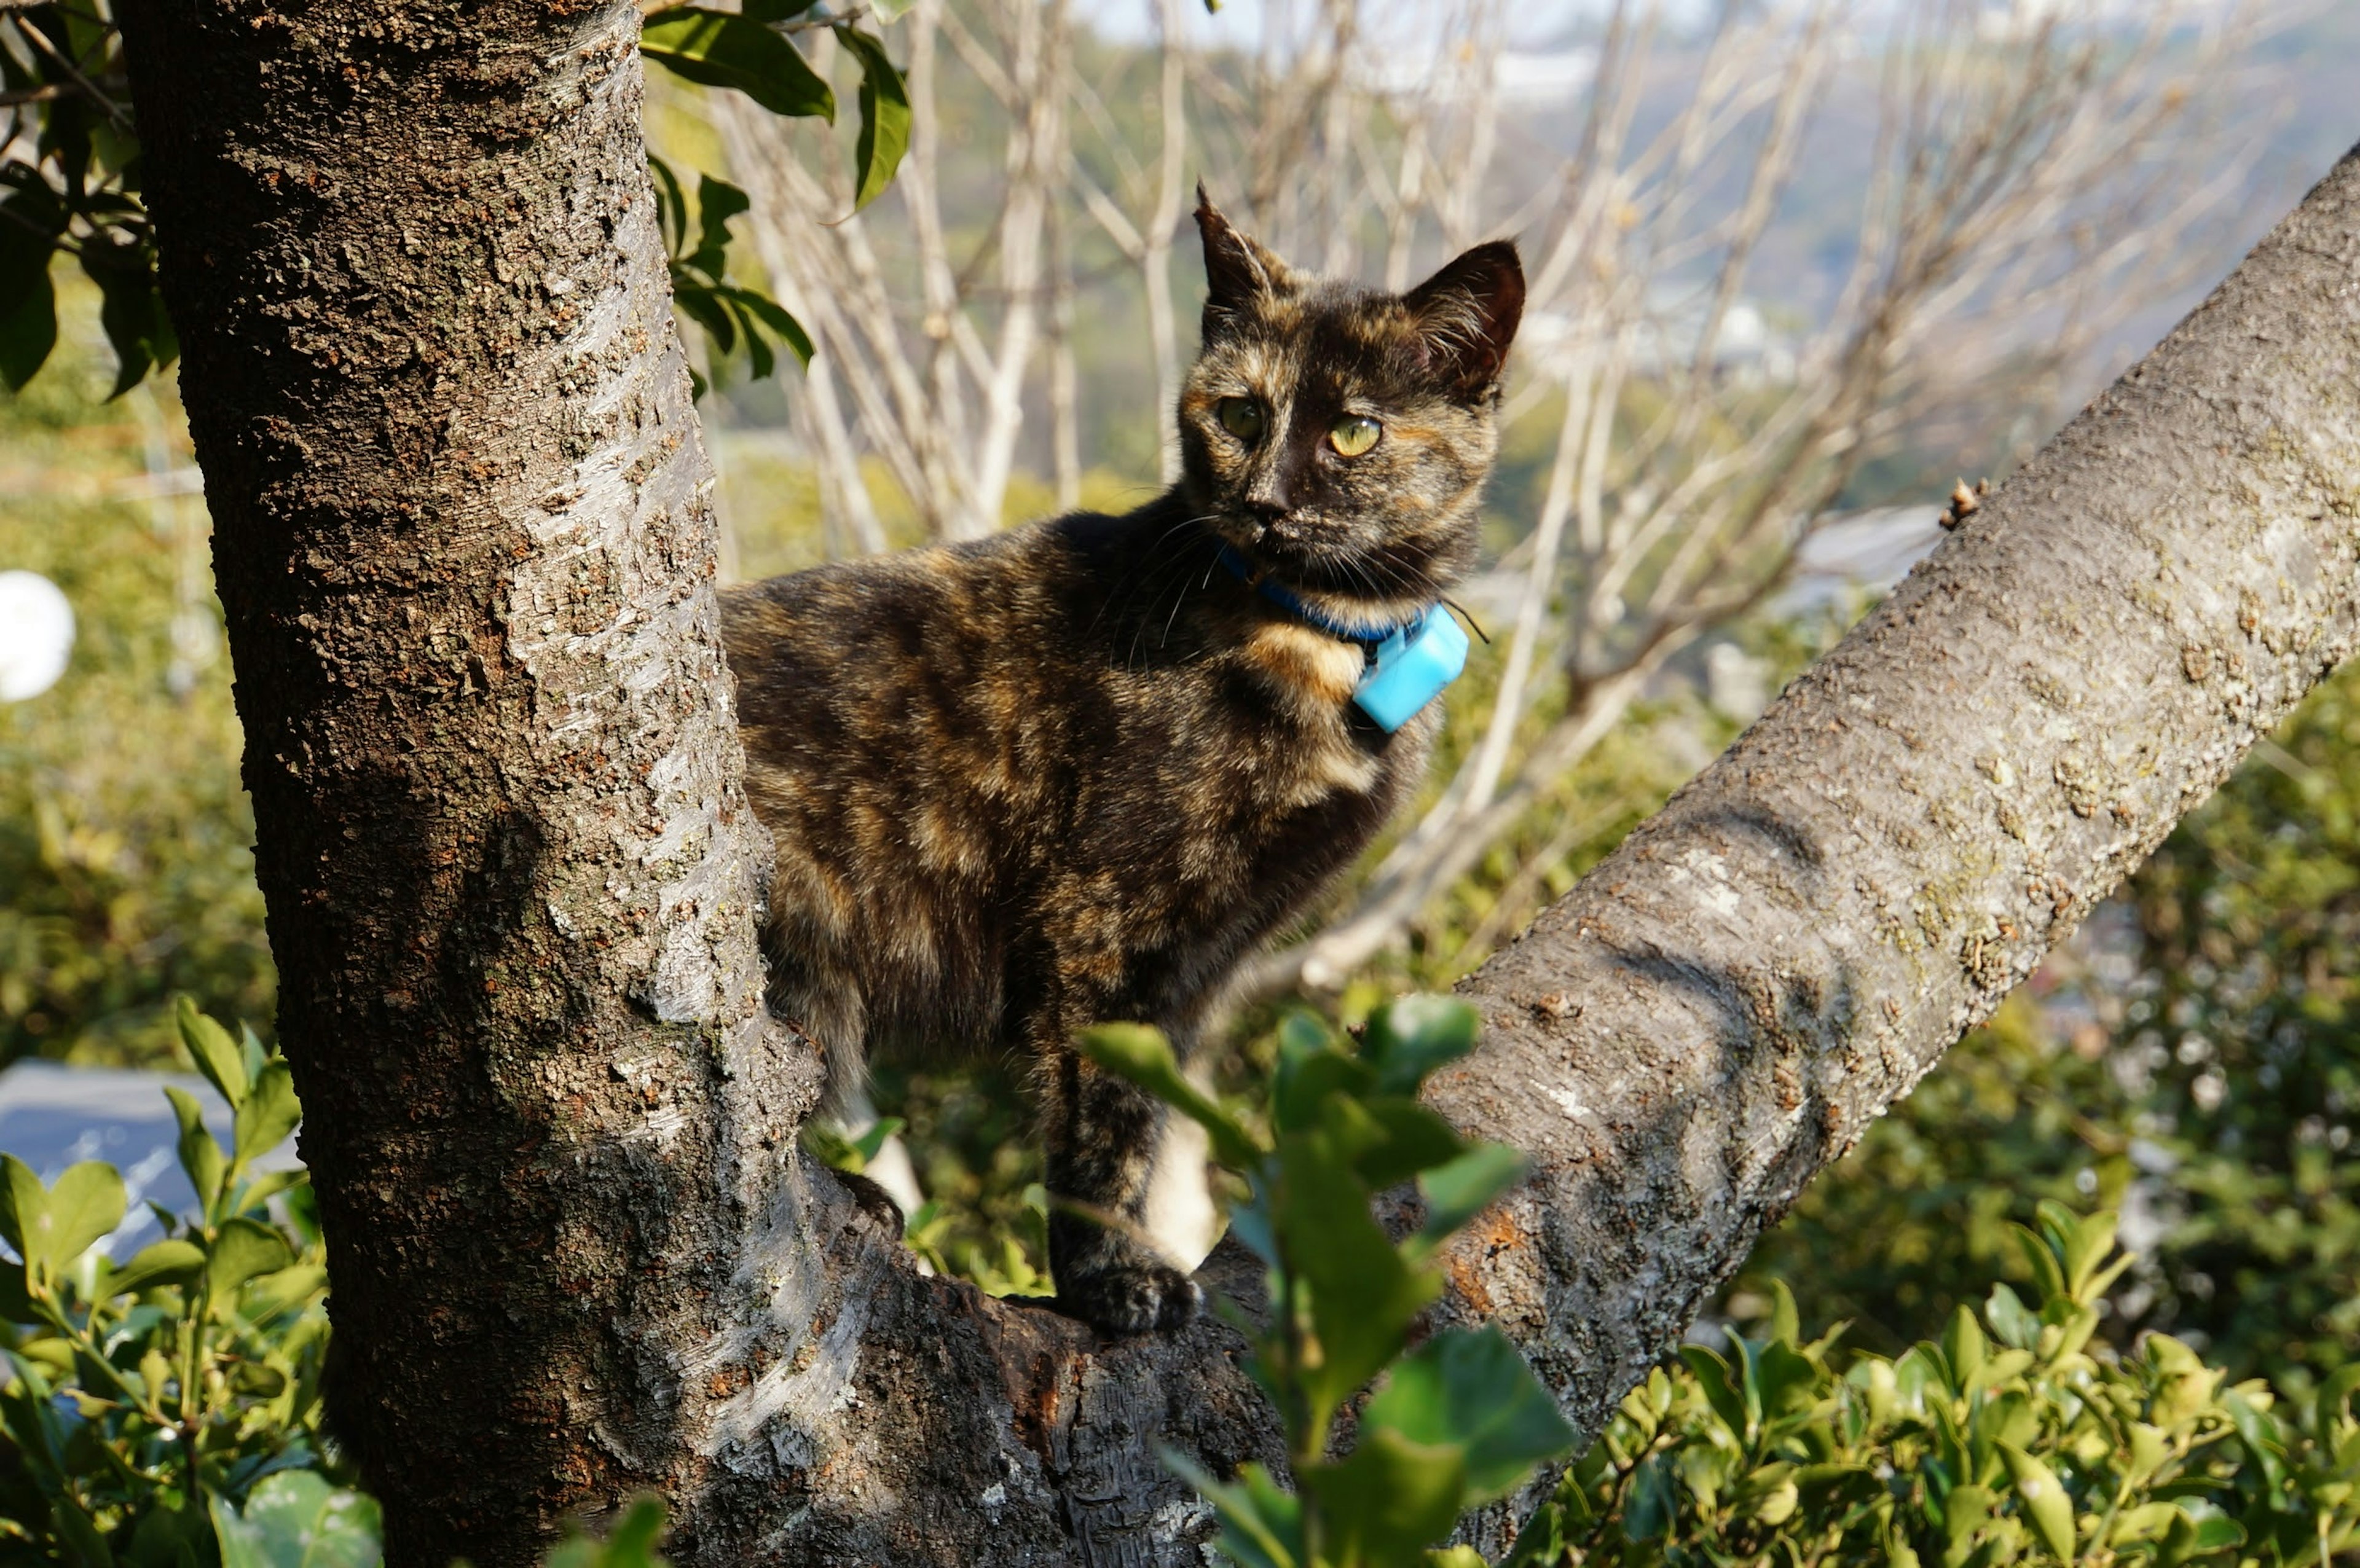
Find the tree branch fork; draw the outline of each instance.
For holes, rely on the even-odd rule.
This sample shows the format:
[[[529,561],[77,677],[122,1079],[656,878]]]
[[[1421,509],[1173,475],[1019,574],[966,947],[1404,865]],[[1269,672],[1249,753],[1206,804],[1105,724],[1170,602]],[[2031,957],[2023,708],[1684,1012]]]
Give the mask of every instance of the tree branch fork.
[[[141,0],[125,20],[235,657],[264,874],[312,1160],[335,1249],[337,1333],[394,1563],[530,1563],[554,1519],[652,1486],[673,1497],[683,1563],[1196,1563],[1211,1520],[1156,1455],[1167,1444],[1217,1471],[1280,1456],[1276,1430],[1224,1326],[1125,1341],[917,1270],[890,1213],[792,1152],[816,1053],[759,1017],[748,830],[708,585],[716,546],[677,346],[662,326],[664,260],[634,201],[645,201],[628,3],[563,8],[497,0],[480,16],[321,0],[299,32],[251,28],[231,0],[181,8]],[[1724,756],[1461,988],[1487,1019],[1485,1046],[1431,1091],[1456,1123],[1530,1152],[1535,1172],[1452,1252],[1444,1315],[1501,1323],[1590,1432],[1797,1191],[2001,998],[2352,645],[2359,600],[2360,162],[2347,158],[2206,303],[2005,485]],[[641,664],[696,676],[642,688],[545,628],[628,603],[648,613],[608,628]],[[575,459],[625,441],[622,419],[661,450],[607,498],[540,504],[575,488]],[[597,280],[611,352],[566,358],[584,321],[546,279]],[[1251,1301],[1252,1270],[1223,1248],[1209,1282]],[[325,173],[291,196],[257,175],[293,158]]]

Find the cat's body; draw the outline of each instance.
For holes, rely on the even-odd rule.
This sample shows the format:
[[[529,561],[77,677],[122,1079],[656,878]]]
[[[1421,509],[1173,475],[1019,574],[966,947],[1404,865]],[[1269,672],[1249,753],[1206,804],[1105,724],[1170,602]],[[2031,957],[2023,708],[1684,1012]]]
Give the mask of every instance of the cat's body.
[[[771,913],[773,1006],[803,1025],[828,1055],[832,1099],[854,1102],[867,1055],[1017,1051],[1035,1063],[1048,1147],[1052,1260],[1063,1301],[1103,1326],[1127,1332],[1183,1322],[1196,1300],[1186,1276],[1213,1237],[1199,1144],[1140,1092],[1095,1070],[1069,1049],[1078,1029],[1109,1018],[1156,1023],[1185,1054],[1234,966],[1346,867],[1416,783],[1436,720],[1432,708],[1389,735],[1352,704],[1365,651],[1334,625],[1372,635],[1421,615],[1472,558],[1475,496],[1491,464],[1497,373],[1523,293],[1512,250],[1483,246],[1403,299],[1296,278],[1207,208],[1207,347],[1181,399],[1185,476],[1172,492],[1125,517],[1076,514],[979,542],[829,567],[731,592],[723,601],[754,808],[779,844]],[[1244,580],[1237,567],[1300,596],[1294,609]]]

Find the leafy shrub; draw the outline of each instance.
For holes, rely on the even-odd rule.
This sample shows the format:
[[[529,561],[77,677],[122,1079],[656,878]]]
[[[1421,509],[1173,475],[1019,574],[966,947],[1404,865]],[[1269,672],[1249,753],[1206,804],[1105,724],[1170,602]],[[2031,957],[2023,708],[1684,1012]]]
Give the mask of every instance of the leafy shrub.
[[[378,1556],[376,1503],[341,1484],[344,1474],[320,1433],[320,1387],[327,1334],[324,1258],[300,1170],[256,1173],[255,1162],[290,1137],[300,1114],[285,1062],[247,1033],[239,1040],[184,1001],[178,1016],[182,1042],[235,1111],[233,1144],[225,1149],[206,1128],[194,1098],[168,1088],[180,1128],[177,1152],[201,1208],[126,1262],[93,1249],[124,1221],[126,1195],[118,1171],[95,1160],[71,1167],[49,1187],[14,1156],[0,1156],[0,1231],[17,1258],[0,1276],[0,1564],[49,1563],[164,1568],[215,1563],[239,1568],[300,1560],[321,1568],[373,1563]]]
[[[61,681],[36,699],[0,706],[0,1063],[28,1054],[140,1065],[167,1065],[173,1053],[172,996],[186,992],[214,1016],[269,1019],[276,988],[251,855],[252,821],[236,768],[241,745],[197,503],[106,499],[148,482],[138,453],[151,441],[160,462],[187,463],[172,415],[145,388],[106,407],[94,289],[75,289],[60,296],[69,334],[51,369],[21,396],[1,397],[0,567],[36,570],[60,583],[74,607],[78,640]]]
[[[1219,1548],[1242,1568],[1415,1568],[1468,1508],[1512,1493],[1539,1461],[1569,1448],[1573,1435],[1512,1344],[1497,1329],[1442,1331],[1404,1356],[1417,1317],[1441,1292],[1436,1258],[1442,1245],[1524,1173],[1523,1159],[1501,1145],[1466,1142],[1415,1096],[1426,1076],[1474,1048],[1478,1019],[1464,1003],[1415,996],[1377,1011],[1356,1043],[1304,1013],[1283,1025],[1269,1104],[1271,1138],[1260,1138],[1179,1073],[1164,1038],[1142,1025],[1108,1025],[1084,1034],[1083,1049],[1096,1062],[1138,1083],[1207,1128],[1217,1159],[1247,1175],[1251,1196],[1230,1213],[1231,1230],[1264,1261],[1269,1290],[1267,1325],[1256,1327],[1229,1309],[1251,1339],[1251,1372],[1277,1405],[1299,1494],[1289,1494],[1259,1465],[1225,1484],[1167,1454],[1213,1505],[1224,1524]],[[1396,1245],[1371,1214],[1372,1193],[1415,1179],[1426,1204],[1422,1227]],[[1350,1454],[1328,1458],[1338,1410],[1381,1373],[1385,1381],[1361,1410]]]
[[[2095,1338],[2106,1291],[2132,1260],[2114,1249],[2115,1216],[2103,1212],[2082,1219],[2051,1203],[2015,1236],[2039,1290],[2037,1312],[2004,1281],[1993,1287],[1980,1314],[1960,1308],[1942,1334],[1896,1357],[1836,1355],[1837,1332],[1803,1343],[1793,1300],[1782,1284],[1763,1338],[1731,1337],[1728,1356],[1694,1345],[1625,1399],[1602,1439],[1572,1468],[1506,1560],[1517,1568],[1709,1563],[1995,1565],[2019,1563],[2289,1565],[2323,1563],[2360,1543],[2360,1426],[2348,1407],[2360,1365],[2335,1375],[2305,1407],[2256,1380],[2234,1385],[2177,1339],[2151,1334],[2125,1354]]]

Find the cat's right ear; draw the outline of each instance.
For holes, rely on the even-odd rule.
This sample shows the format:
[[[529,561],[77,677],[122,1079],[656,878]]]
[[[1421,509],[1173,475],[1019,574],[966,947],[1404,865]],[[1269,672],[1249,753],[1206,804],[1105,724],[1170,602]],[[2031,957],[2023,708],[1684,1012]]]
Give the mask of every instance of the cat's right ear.
[[[1198,204],[1195,215],[1202,238],[1207,279],[1207,293],[1203,314],[1203,339],[1209,343],[1221,335],[1243,310],[1256,299],[1291,289],[1295,279],[1289,267],[1275,254],[1233,226],[1210,201],[1200,180],[1197,188]]]

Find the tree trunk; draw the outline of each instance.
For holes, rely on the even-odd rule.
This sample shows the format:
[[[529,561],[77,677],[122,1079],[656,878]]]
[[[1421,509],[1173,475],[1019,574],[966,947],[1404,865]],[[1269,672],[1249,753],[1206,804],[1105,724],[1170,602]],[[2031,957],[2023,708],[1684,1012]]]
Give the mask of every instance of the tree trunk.
[[[639,141],[635,9],[490,0],[466,10],[330,0],[282,16],[246,0],[126,0],[126,24],[186,394],[213,515],[290,1050],[332,1247],[341,1427],[386,1506],[392,1563],[528,1563],[559,1519],[652,1487],[672,1497],[683,1564],[1195,1564],[1209,1521],[1153,1456],[1168,1442],[1221,1470],[1278,1448],[1225,1328],[1126,1342],[915,1272],[889,1217],[794,1154],[817,1063],[760,1017],[754,912],[764,844],[739,796],[739,756],[715,628],[708,479],[674,337]],[[2360,164],[2348,159],[2201,311],[2049,448],[1712,768],[1466,987],[1491,1024],[1485,1048],[1436,1093],[1459,1123],[1533,1151],[1539,1170],[1453,1258],[1449,1311],[1502,1322],[1591,1430],[1806,1179],[1928,1068],[2346,650],[2355,627]],[[1250,1294],[1252,1276],[1224,1249],[1213,1281]]]
[[[135,0],[123,13],[172,318],[184,329],[183,387],[212,510],[288,1051],[309,1113],[300,1145],[319,1191],[335,1280],[333,1421],[384,1501],[394,1563],[525,1562],[560,1514],[644,1487],[696,1488],[713,1466],[699,1443],[741,1367],[764,1289],[745,1271],[748,1237],[789,1212],[771,1198],[811,1086],[810,1060],[763,1033],[753,914],[768,844],[743,807],[734,717],[716,637],[714,521],[641,145],[638,14],[629,5],[420,6],[334,0],[279,15],[246,0]]]

